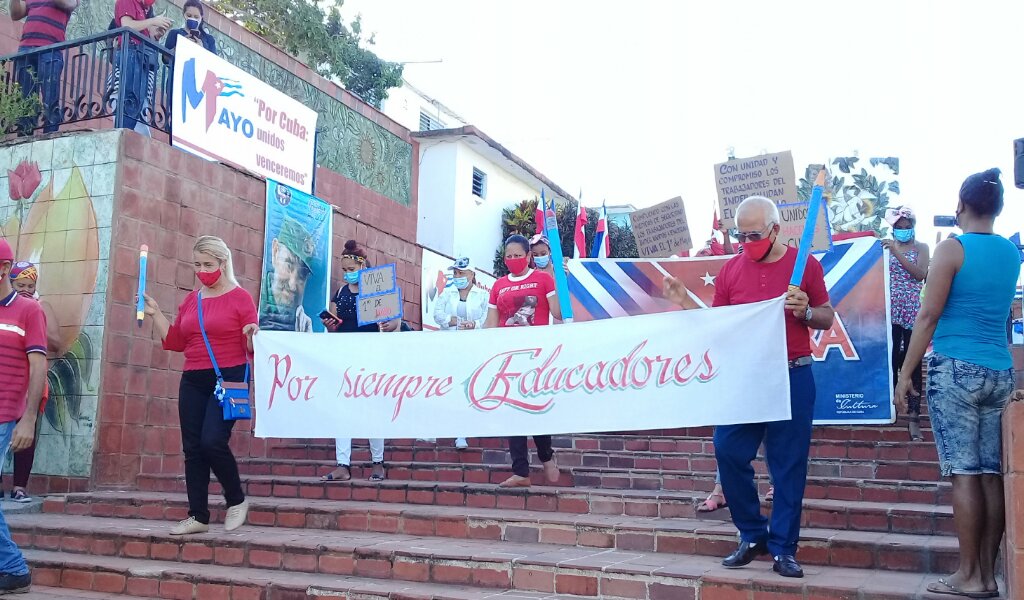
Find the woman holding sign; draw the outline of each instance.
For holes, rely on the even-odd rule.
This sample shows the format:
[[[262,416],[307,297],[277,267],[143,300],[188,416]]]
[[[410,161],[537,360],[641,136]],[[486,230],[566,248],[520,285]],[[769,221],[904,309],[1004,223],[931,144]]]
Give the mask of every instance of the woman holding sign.
[[[549,325],[552,318],[561,319],[562,315],[553,278],[548,274],[531,268],[533,257],[529,240],[520,235],[512,235],[505,243],[505,264],[510,274],[498,280],[492,288],[485,328]],[[531,483],[529,476],[529,457],[526,436],[509,437],[513,475],[502,483],[500,487],[529,487]],[[547,479],[551,483],[557,483],[560,474],[554,459],[551,435],[532,436]]]
[[[357,300],[359,292],[360,271],[371,267],[365,250],[353,240],[347,240],[339,262],[345,284],[340,287],[333,299],[336,312],[332,315],[328,310],[320,314],[321,320],[328,331],[349,333],[362,332],[393,332],[399,330],[402,323],[400,319],[378,324],[359,325],[357,315]],[[325,481],[347,481],[351,479],[351,471],[350,467],[352,442],[352,438],[336,438],[336,469],[321,478]],[[369,439],[372,465],[371,481],[381,481],[385,480],[384,457],[384,439]]]
[[[248,357],[253,353],[252,336],[258,331],[256,306],[250,294],[238,285],[234,275],[230,250],[220,238],[202,235],[193,246],[193,265],[196,276],[202,284],[199,290],[189,293],[179,307],[177,317],[172,325],[151,296],[145,294],[145,316],[149,317],[166,350],[184,353],[185,359],[180,385],[178,407],[185,464],[185,474],[190,516],[171,529],[171,536],[204,533],[209,530],[210,513],[207,507],[211,470],[223,489],[227,506],[225,530],[232,531],[246,522],[248,507],[242,488],[236,461],[228,444],[235,420],[226,420],[215,391],[219,386],[218,375],[222,375],[225,382],[245,382],[248,375]]]

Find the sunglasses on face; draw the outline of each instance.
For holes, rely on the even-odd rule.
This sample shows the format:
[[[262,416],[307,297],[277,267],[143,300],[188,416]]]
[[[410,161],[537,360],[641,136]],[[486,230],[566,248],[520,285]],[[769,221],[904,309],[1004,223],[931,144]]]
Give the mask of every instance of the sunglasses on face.
[[[769,237],[772,226],[770,225],[763,230],[754,232],[741,232],[735,229],[730,234],[741,243],[750,242],[757,242]]]

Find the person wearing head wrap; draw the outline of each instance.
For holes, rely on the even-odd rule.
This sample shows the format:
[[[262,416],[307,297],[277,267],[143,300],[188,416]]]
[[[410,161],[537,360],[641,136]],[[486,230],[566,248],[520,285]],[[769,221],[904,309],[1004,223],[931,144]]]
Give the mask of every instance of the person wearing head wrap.
[[[883,247],[889,250],[890,294],[890,306],[893,347],[892,352],[892,365],[894,386],[903,366],[912,331],[921,303],[921,294],[929,263],[929,247],[924,243],[916,240],[915,230],[916,218],[912,210],[906,206],[887,210],[885,220],[892,228],[893,239],[882,240]],[[908,428],[912,441],[919,441],[923,439],[920,427],[920,397],[910,399],[908,407]],[[922,368],[920,362],[911,366],[912,381],[917,389],[922,389]]]
[[[16,293],[25,298],[39,301],[44,313],[49,353],[54,354],[60,344],[59,327],[56,316],[50,304],[37,297],[38,268],[33,264],[25,261],[14,262],[9,275],[12,287]],[[13,487],[10,495],[12,502],[27,503],[32,501],[26,490],[34,462],[36,443],[36,437],[31,446],[13,454]],[[44,412],[50,391],[46,385],[39,408],[40,415]]]
[[[930,342],[934,341],[933,351],[928,360],[928,404],[942,476],[952,478],[953,515],[960,551],[959,570],[928,585],[929,592],[978,598],[998,597],[996,566],[1005,525],[1004,493],[1002,475],[1002,413],[1014,389],[1013,363],[1006,337],[1006,324],[1021,267],[1019,251],[1012,242],[994,233],[994,221],[1003,208],[1003,189],[998,168],[968,176],[961,188],[955,217],[963,235],[938,243],[928,274],[928,290],[914,327],[904,363],[915,364],[921,361]],[[920,395],[909,370],[901,370],[894,399],[900,412],[907,409],[909,397]]]
[[[296,219],[285,217],[277,235],[272,241],[269,269],[265,275],[261,291],[260,314],[260,328],[266,330],[312,332],[312,319],[307,315],[303,306],[305,288],[314,266],[315,241]]]

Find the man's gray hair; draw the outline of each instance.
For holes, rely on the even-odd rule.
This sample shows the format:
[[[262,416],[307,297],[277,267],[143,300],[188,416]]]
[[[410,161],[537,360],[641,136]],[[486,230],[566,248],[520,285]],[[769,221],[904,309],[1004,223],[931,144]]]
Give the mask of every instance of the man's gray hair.
[[[770,199],[762,196],[751,196],[743,200],[737,209],[736,214],[738,220],[740,213],[754,209],[758,209],[765,217],[765,225],[781,225],[781,217],[777,205]]]

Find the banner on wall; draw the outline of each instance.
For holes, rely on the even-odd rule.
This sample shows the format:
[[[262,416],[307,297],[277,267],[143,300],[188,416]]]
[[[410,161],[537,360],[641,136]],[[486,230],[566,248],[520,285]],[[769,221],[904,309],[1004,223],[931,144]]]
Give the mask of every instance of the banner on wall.
[[[329,304],[333,222],[331,206],[326,202],[272,180],[267,180],[265,239],[259,311],[259,325],[261,330],[302,332],[325,331],[318,315]]]
[[[448,269],[454,261],[450,258],[423,248],[422,252],[421,287],[422,327],[424,331],[435,331],[439,329],[433,318],[434,309],[441,294],[444,290],[452,285],[452,272]],[[495,277],[475,269],[476,285],[489,292],[496,281]]]
[[[191,153],[243,168],[266,178],[276,180],[312,195],[315,169],[315,148],[318,113],[257,78],[182,37],[175,51],[173,94],[171,108],[172,144]]]
[[[362,336],[357,354],[343,336],[318,336],[315,346],[305,334],[261,331],[255,339],[256,436],[291,438],[359,437],[382,438],[457,437],[468,431],[479,437],[552,434],[570,432],[636,430],[773,421],[790,418],[788,370],[784,335],[783,298],[760,303],[709,310],[645,315],[627,320],[610,320],[549,327],[488,329],[458,336],[460,342],[438,350],[438,336],[410,333],[394,336]],[[766,342],[752,345],[747,339],[758,339]]]
[[[832,304],[838,315],[832,328],[823,332],[812,332],[813,367],[817,390],[815,424],[877,424],[893,422],[895,415],[892,400],[891,337],[888,292],[888,271],[880,242],[873,237],[835,243],[831,252],[813,255],[822,264]],[[703,306],[712,305],[717,272],[732,256],[687,259],[574,261],[570,263],[570,290],[577,322],[680,310],[661,296],[662,282],[667,273],[680,278]],[[730,334],[752,343],[763,341],[737,324]]]

